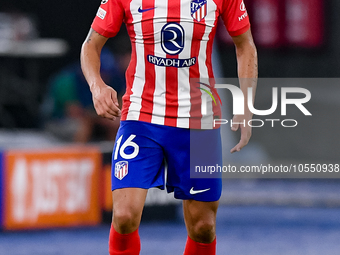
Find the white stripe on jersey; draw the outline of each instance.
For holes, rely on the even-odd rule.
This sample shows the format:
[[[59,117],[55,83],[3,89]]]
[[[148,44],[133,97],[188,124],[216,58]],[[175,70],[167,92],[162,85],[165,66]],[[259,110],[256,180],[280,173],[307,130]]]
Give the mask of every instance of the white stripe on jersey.
[[[205,32],[200,43],[199,60],[198,59],[199,67],[200,77],[204,79],[205,79],[209,78],[208,69],[207,64],[206,66],[207,52],[207,44],[209,40],[209,36],[211,32],[214,25],[214,23],[216,19],[216,14],[215,9],[216,11],[217,7],[213,0],[208,0],[207,3],[207,15],[205,18]],[[209,96],[210,99],[207,100],[207,113],[202,117],[201,122],[201,128],[204,129],[212,129],[213,127],[213,115],[212,100]],[[203,84],[201,87],[204,88]],[[203,93],[202,92],[202,97],[203,97]],[[202,99],[201,97],[202,101],[203,103],[203,98]]]
[[[179,68],[178,71],[178,111],[177,126],[180,127],[189,128],[189,121],[191,105],[190,98],[191,100],[190,90],[189,68]],[[181,9],[180,18],[181,16],[180,25],[185,29],[185,48],[188,50],[183,50],[178,56],[179,59],[187,59],[191,58],[191,46],[193,33],[194,23],[192,22],[192,18],[190,12],[190,6],[191,2],[189,1],[182,2]]]
[[[142,0],[135,0],[130,2],[130,8],[133,19],[134,29],[136,37],[136,44],[135,42],[136,50],[136,63],[135,74],[131,90],[133,92],[130,96],[130,101],[131,103],[128,112],[126,120],[138,120],[139,118],[141,107],[142,99],[141,99],[145,82],[145,65],[144,48],[144,44],[142,27],[141,22],[142,18],[142,14],[133,10],[138,10],[139,7],[142,6]]]
[[[166,110],[166,68],[159,66],[155,65],[155,89],[153,99],[153,110],[151,122],[157,124],[164,125],[164,118]],[[154,17],[158,17],[153,19],[154,31],[154,43],[155,47],[154,51],[154,55],[158,57],[166,58],[166,53],[162,50],[161,45],[161,32],[162,28],[167,21],[167,13],[168,5],[167,7],[168,0],[155,0]]]

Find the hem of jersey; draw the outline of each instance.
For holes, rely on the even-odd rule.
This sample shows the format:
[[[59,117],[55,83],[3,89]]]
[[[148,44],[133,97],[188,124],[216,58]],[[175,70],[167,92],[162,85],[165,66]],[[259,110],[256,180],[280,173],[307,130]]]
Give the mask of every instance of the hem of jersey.
[[[240,35],[248,31],[250,27],[250,24],[247,24],[246,26],[238,30],[234,31],[228,31],[231,37],[232,35],[232,37]]]
[[[134,119],[127,119],[125,118],[120,121],[122,122],[131,121],[135,121],[140,122],[147,123],[155,125],[170,127],[179,128],[187,129],[198,130],[196,129],[201,130],[209,130],[218,129],[220,128],[220,124],[218,124],[214,127],[212,124],[212,128],[191,128],[187,126],[182,126],[180,125],[176,126],[172,125],[168,125],[156,123],[140,120]]]
[[[108,31],[104,29],[97,24],[96,23],[92,23],[91,28],[95,30],[98,33],[103,36],[108,38],[113,37],[116,35],[115,33]]]
[[[156,123],[149,122],[140,120],[125,119],[120,121],[121,123],[128,122],[138,122],[148,124],[160,126],[166,127],[177,128],[189,129],[188,127],[184,127],[174,126],[167,125]]]

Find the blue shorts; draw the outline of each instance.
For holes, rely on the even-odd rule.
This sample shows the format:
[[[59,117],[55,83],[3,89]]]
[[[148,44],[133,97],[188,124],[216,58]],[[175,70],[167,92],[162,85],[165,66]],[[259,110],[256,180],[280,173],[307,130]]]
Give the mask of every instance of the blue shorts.
[[[133,187],[147,189],[153,187],[157,187],[163,189],[166,187],[168,192],[174,192],[174,197],[178,199],[192,199],[198,201],[218,201],[221,195],[222,185],[221,178],[190,178],[190,165],[194,166],[199,164],[214,165],[218,164],[222,166],[222,156],[220,129],[208,130],[197,130],[165,126],[138,121],[122,121],[118,131],[112,157],[112,190]],[[194,148],[194,154],[193,156],[190,147]],[[204,140],[204,146],[201,145]]]

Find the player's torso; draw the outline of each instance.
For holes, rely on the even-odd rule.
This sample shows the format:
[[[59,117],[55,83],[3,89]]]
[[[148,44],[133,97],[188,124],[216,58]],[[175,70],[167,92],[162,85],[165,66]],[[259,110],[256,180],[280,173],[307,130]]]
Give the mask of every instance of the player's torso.
[[[125,12],[125,21],[132,43],[133,49],[131,62],[127,74],[127,93],[125,97],[123,113],[127,115],[126,119],[137,119],[159,124],[163,124],[172,126],[189,127],[189,118],[193,116],[191,106],[194,98],[201,102],[201,91],[190,83],[190,78],[213,78],[211,56],[213,39],[220,7],[212,0],[132,0],[124,6]]]

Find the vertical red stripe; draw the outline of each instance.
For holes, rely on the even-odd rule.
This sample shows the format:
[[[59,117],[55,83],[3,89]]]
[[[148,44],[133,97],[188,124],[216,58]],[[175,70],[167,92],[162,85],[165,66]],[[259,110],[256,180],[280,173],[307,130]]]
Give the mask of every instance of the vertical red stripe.
[[[132,50],[131,55],[131,59],[125,75],[126,77],[126,92],[123,97],[122,100],[123,100],[122,113],[121,120],[126,120],[129,108],[131,103],[130,98],[131,93],[132,95],[132,86],[134,81],[134,77],[136,70],[136,63],[137,65],[136,55],[135,38],[136,36],[132,22],[133,18],[131,13],[130,10],[130,0],[128,4],[129,4],[127,9],[129,10],[127,17],[126,17],[127,31],[129,35],[131,42]]]
[[[155,88],[155,66],[147,61],[148,55],[154,55],[154,26],[153,21],[154,13],[154,9],[147,11],[142,13],[143,17],[142,26],[142,30],[144,42],[144,47],[145,69],[145,82],[142,95],[142,103],[139,119],[140,121],[151,122],[153,109],[153,99]],[[155,7],[155,0],[142,0],[142,8],[147,9]]]
[[[190,113],[189,128],[197,129],[201,129],[201,120],[202,116],[201,111],[201,97],[202,93],[197,87],[201,86],[196,82],[200,79],[199,66],[199,62],[198,55],[199,57],[200,44],[205,31],[205,23],[203,22],[200,23],[194,20],[194,25],[192,42],[191,53],[191,57],[197,57],[196,64],[190,67],[189,74],[190,80],[191,78],[190,85],[190,98],[191,106]],[[203,77],[206,78],[208,77]]]
[[[166,104],[164,125],[173,126],[177,126],[178,102],[178,69],[175,67],[166,67]],[[181,0],[168,0],[168,15],[167,22],[177,22],[179,23]],[[167,54],[166,58],[174,58],[178,59],[178,55],[175,56]]]

